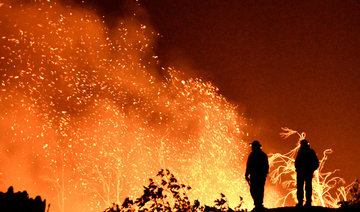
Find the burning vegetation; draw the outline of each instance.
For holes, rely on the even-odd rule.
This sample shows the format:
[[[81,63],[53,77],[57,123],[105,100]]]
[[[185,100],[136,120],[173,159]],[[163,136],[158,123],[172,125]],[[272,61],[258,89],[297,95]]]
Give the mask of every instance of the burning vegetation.
[[[5,188],[12,185],[46,197],[52,204],[52,210],[61,211],[101,210],[114,202],[119,202],[127,196],[137,196],[148,178],[163,167],[169,168],[183,182],[194,186],[188,197],[211,203],[221,190],[235,205],[239,195],[248,193],[245,180],[241,177],[244,170],[244,157],[247,153],[247,145],[243,141],[245,120],[237,113],[235,106],[227,102],[212,84],[203,80],[189,77],[177,70],[170,68],[163,68],[167,75],[160,75],[157,69],[157,58],[152,51],[152,43],[157,35],[149,27],[138,22],[136,15],[120,20],[117,27],[109,29],[98,16],[85,9],[74,9],[56,2],[43,1],[27,4],[12,1],[3,3],[0,8],[0,51],[1,91],[0,95],[1,153],[1,186]],[[250,202],[250,195],[243,197]]]

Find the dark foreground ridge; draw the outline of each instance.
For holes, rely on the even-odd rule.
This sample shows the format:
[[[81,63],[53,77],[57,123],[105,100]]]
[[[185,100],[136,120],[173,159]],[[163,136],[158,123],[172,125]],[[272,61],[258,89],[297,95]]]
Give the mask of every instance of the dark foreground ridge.
[[[311,207],[287,207],[268,209],[265,211],[270,212],[340,212],[355,211],[359,211],[359,209],[353,208],[327,208],[318,206],[315,206]]]
[[[311,207],[291,207],[271,208],[267,208],[263,210],[253,210],[253,212],[360,212],[360,208],[349,207],[343,208],[330,208],[315,206]],[[209,212],[217,212],[224,211],[211,207],[206,207],[204,211]],[[228,212],[235,212],[231,209],[229,209]]]
[[[42,200],[40,196],[36,196],[35,200],[34,198],[29,198],[28,194],[26,191],[18,192],[14,193],[14,189],[11,185],[6,193],[0,192],[0,211],[3,212],[44,212],[45,210],[46,200]]]

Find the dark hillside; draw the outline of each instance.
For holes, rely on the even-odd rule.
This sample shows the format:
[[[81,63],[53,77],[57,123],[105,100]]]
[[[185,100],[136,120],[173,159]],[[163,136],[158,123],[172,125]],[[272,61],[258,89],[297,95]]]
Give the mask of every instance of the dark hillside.
[[[272,212],[339,212],[356,211],[360,211],[359,209],[355,208],[340,208],[336,209],[332,208],[316,207],[300,207],[302,208],[296,207],[284,207],[282,208],[278,208],[268,209],[265,211]]]
[[[300,207],[302,208],[296,207],[284,207],[280,208],[274,208],[256,211],[257,210],[253,210],[253,212],[360,212],[360,209],[358,208],[336,208],[338,209],[333,208],[315,207]],[[206,207],[205,210],[205,211],[212,212],[218,212],[223,211],[218,209],[210,207]],[[233,212],[232,208],[227,211],[229,212]]]

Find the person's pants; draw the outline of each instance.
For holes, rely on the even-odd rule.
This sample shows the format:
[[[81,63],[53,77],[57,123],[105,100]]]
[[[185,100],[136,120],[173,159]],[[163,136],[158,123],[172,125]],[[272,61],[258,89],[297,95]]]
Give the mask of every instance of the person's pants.
[[[303,204],[304,190],[304,182],[305,184],[306,200],[306,204],[311,205],[312,191],[312,180],[313,174],[301,174],[297,173],[297,195],[298,203],[302,205]]]
[[[250,179],[250,192],[252,197],[254,201],[255,208],[262,207],[263,207],[264,189],[266,178],[260,177],[262,178],[254,178],[254,177]]]

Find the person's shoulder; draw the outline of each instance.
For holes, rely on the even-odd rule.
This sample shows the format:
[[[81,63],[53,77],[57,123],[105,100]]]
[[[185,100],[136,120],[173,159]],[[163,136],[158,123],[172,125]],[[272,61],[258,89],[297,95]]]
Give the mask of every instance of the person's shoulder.
[[[261,153],[262,155],[267,157],[267,154],[263,151],[261,151]]]

